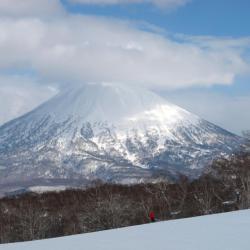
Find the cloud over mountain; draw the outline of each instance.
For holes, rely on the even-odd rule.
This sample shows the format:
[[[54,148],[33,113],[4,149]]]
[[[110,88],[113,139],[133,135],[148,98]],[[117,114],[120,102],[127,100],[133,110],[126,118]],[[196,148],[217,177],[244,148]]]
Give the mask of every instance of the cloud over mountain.
[[[245,73],[248,69],[249,65],[242,55],[242,45],[240,51],[237,47],[237,43],[232,46],[228,43],[219,47],[211,43],[205,45],[181,39],[176,40],[166,35],[143,29],[137,24],[106,18],[90,16],[79,16],[67,15],[67,16],[51,20],[34,18],[20,18],[16,19],[6,18],[0,20],[0,69],[34,71],[38,76],[51,81],[64,82],[122,82],[153,87],[160,87],[172,89],[198,85],[229,84],[233,82],[235,76]]]
[[[110,18],[76,14],[68,12],[60,0],[0,0],[0,86],[10,86],[14,93],[14,87],[22,88],[27,90],[27,86],[22,80],[18,83],[13,82],[13,75],[25,76],[28,82],[33,82],[34,86],[38,86],[37,82],[42,82],[44,86],[58,85],[62,86],[76,84],[83,84],[87,82],[110,82],[144,86],[149,88],[178,89],[199,86],[211,86],[217,84],[231,85],[235,78],[249,72],[249,37],[243,37],[239,39],[211,37],[199,37],[183,35],[169,34],[159,29],[154,29],[148,24]],[[186,0],[152,1],[147,2],[157,5],[174,6],[185,4]],[[119,0],[96,0],[96,3],[119,3]],[[122,1],[123,2],[140,3],[145,2],[140,0]],[[2,103],[2,109],[7,110],[8,102]],[[73,0],[69,2],[81,2],[85,4],[88,0]],[[40,85],[36,90],[39,95]],[[34,96],[34,104],[38,98]],[[41,99],[46,99],[43,94]],[[2,90],[0,97],[4,95]],[[49,91],[48,96],[52,95]]]

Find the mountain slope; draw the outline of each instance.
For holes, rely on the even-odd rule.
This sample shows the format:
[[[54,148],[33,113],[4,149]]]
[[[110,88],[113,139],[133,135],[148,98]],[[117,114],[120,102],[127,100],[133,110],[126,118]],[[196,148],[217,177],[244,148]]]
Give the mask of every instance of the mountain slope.
[[[63,237],[55,239],[43,240],[29,242],[0,245],[0,250],[66,250],[70,249],[79,250],[81,249],[96,250],[161,250],[165,249],[180,250],[249,250],[249,244],[250,210],[244,210],[235,212],[197,217],[144,225],[100,232],[73,236]]]
[[[178,171],[190,175],[197,175],[211,160],[220,155],[226,155],[231,153],[239,146],[240,138],[210,123],[171,103],[151,92],[141,89],[107,84],[99,85],[92,84],[71,89],[59,94],[33,111],[0,127],[0,184],[13,183],[38,179],[57,179],[70,180],[83,179],[87,181],[97,179],[127,183],[153,179],[160,174],[174,176]]]

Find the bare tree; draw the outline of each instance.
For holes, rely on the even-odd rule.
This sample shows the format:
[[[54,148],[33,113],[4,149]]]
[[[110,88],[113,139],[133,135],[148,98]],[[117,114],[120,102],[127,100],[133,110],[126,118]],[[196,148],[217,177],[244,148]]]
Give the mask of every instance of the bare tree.
[[[205,215],[215,212],[218,204],[217,199],[218,201],[219,196],[217,193],[219,192],[213,178],[210,177],[212,176],[207,175],[203,176],[198,180],[194,183],[194,192],[193,196],[197,207],[200,214]]]

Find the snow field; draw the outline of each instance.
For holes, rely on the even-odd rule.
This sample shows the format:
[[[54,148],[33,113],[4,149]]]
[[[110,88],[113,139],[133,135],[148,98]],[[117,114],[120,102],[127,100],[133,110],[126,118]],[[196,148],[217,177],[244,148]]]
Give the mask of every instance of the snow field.
[[[131,227],[106,231],[59,238],[29,242],[0,245],[0,250],[250,250],[250,242],[249,238],[250,232],[250,210],[244,210],[235,212],[191,218],[156,223]]]

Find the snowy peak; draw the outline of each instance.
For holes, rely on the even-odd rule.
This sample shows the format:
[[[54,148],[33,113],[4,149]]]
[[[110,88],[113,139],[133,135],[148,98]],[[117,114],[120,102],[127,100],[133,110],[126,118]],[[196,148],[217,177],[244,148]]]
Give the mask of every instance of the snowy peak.
[[[91,84],[73,88],[59,94],[31,112],[0,127],[0,176],[6,176],[0,182],[15,182],[17,178],[24,180],[41,179],[61,179],[65,180],[83,178],[90,180],[98,178],[103,180],[130,183],[153,179],[157,171],[166,176],[173,176],[178,172],[193,176],[199,174],[214,158],[232,153],[240,145],[240,138],[202,119],[179,107],[168,102],[152,92],[138,88],[106,84],[100,85]]]
[[[164,100],[150,92],[146,91],[142,92],[138,89],[134,88],[132,89],[119,86],[105,84],[101,85],[91,84],[86,84],[86,85],[68,90],[59,94],[50,101],[41,107],[40,106],[39,112],[43,112],[54,116],[57,118],[64,118],[68,116],[76,117],[80,117],[90,122],[103,121],[115,122],[119,121],[123,118],[152,108],[156,103],[164,103]]]
[[[87,84],[80,87],[76,87],[61,93],[34,111],[35,116],[49,116],[57,121],[64,121],[71,117],[75,120],[87,121],[91,123],[98,122],[107,122],[111,124],[128,125],[139,123],[144,123],[144,127],[148,123],[163,123],[166,125],[174,124],[182,120],[186,120],[192,122],[197,122],[198,118],[190,113],[173,104],[169,103],[165,100],[152,92],[143,89],[132,87],[126,87],[118,85],[106,84],[99,85],[93,84]]]

